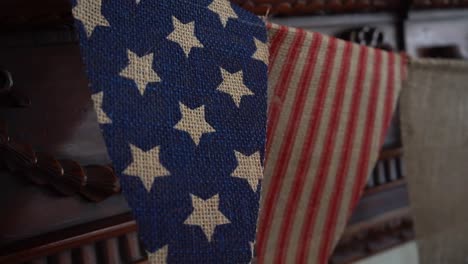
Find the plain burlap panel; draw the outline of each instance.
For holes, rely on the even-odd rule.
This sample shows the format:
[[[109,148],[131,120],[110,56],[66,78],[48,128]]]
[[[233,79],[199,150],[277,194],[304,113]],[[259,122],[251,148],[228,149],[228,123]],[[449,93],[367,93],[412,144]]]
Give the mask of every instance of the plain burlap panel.
[[[462,62],[446,60],[431,60],[426,59],[411,61],[409,68],[409,78],[403,90],[401,104],[402,133],[411,206],[414,219],[421,263],[445,263],[450,264],[467,263],[468,259],[468,111],[468,64]]]

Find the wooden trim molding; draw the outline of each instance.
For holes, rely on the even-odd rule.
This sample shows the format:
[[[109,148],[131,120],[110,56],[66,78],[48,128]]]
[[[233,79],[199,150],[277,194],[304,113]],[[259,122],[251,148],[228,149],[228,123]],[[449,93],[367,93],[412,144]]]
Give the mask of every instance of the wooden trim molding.
[[[112,195],[120,192],[120,186],[118,178],[111,166],[103,165],[93,165],[81,166],[78,162],[68,159],[58,159],[47,153],[34,151],[31,145],[16,141],[9,136],[6,123],[0,120],[0,159],[4,168],[11,172],[11,176],[24,176],[36,185],[50,187],[61,195],[70,196],[75,194],[79,194],[91,201],[95,202],[99,202]],[[17,95],[12,88],[13,82],[11,76],[7,71],[2,70],[0,73],[0,107],[27,107],[30,103],[28,98]]]
[[[253,12],[258,15],[264,15],[268,14],[275,15],[299,15],[314,14],[337,13],[365,12],[374,11],[390,11],[397,10],[403,6],[404,1],[399,0],[381,1],[373,1],[353,0],[349,1],[333,0],[232,0],[245,9]]]
[[[6,124],[0,121],[0,156],[4,166],[10,171],[12,176],[25,176],[32,182],[37,185],[50,187],[61,195],[70,196],[75,194],[79,194],[91,201],[98,202],[103,200],[110,196],[120,192],[120,185],[118,179],[111,166],[101,165],[92,165],[82,166],[73,160],[65,159],[57,159],[53,156],[47,153],[34,151],[31,145],[14,141],[7,134]]]
[[[16,243],[0,249],[0,263],[69,263],[68,260],[74,263],[147,263],[144,250],[138,239],[136,223],[130,213],[119,215],[42,235]],[[409,207],[404,179],[400,177],[383,177],[391,179],[386,182],[366,189],[337,246],[330,260],[331,264],[344,264],[361,259],[399,245],[414,238],[413,224]],[[401,158],[402,153],[400,147],[381,151],[379,162],[383,162]]]
[[[0,263],[23,263],[36,260],[47,259],[53,259],[63,253],[76,248],[79,252],[78,254],[80,258],[85,258],[87,245],[93,245],[98,242],[103,242],[116,238],[129,236],[130,235],[136,238],[137,226],[131,215],[132,214],[123,214],[86,224],[74,227],[37,237],[0,250]],[[132,252],[141,251],[141,246],[138,239],[132,239],[131,245],[124,245],[131,250],[124,250],[124,252]],[[79,261],[78,263],[97,263],[91,262]],[[105,247],[103,251],[110,250]],[[60,263],[72,263],[70,262],[57,262]],[[143,255],[141,257],[137,259],[143,259]],[[134,250],[135,247],[140,250]]]
[[[334,264],[345,264],[353,262],[381,252],[397,246],[409,241],[414,240],[415,237],[413,227],[413,222],[408,208],[404,208],[399,210],[380,215],[378,219],[361,223],[357,226],[348,227],[345,231],[330,260],[329,263]]]
[[[390,12],[404,14],[413,9],[457,8],[468,7],[468,0],[385,0],[351,0],[347,1],[339,0],[230,0],[245,9],[262,16],[266,15],[289,16],[314,15],[374,12]],[[40,1],[26,0],[8,0],[0,2],[0,31],[14,31],[20,29],[34,30],[46,28],[50,28],[73,27],[70,2],[67,0],[44,0]]]

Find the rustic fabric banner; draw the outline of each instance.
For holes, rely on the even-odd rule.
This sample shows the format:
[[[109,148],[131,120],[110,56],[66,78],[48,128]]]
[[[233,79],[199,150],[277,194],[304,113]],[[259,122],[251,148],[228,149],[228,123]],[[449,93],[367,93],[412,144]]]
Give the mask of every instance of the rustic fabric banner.
[[[263,176],[263,163],[265,147],[267,102],[267,68],[268,52],[266,27],[260,18],[224,0],[185,1],[181,0],[104,1],[100,0],[78,0],[73,3],[73,12],[80,37],[81,50],[85,61],[94,103],[98,118],[114,168],[119,175],[122,188],[138,224],[140,237],[149,253],[149,263],[250,263],[253,252],[260,195],[260,183]]]
[[[468,257],[468,162],[468,63],[458,61],[422,59],[410,61],[408,71],[409,75],[401,99],[401,116],[402,136],[411,209],[415,224],[416,239],[418,243],[420,262],[444,264],[467,263]]]
[[[266,166],[262,194],[262,202],[257,239],[258,263],[327,263],[329,255],[343,230],[352,209],[358,200],[377,158],[393,113],[404,73],[405,58],[397,54],[357,45],[320,34],[271,24],[269,32],[270,48],[269,83],[269,104]]]

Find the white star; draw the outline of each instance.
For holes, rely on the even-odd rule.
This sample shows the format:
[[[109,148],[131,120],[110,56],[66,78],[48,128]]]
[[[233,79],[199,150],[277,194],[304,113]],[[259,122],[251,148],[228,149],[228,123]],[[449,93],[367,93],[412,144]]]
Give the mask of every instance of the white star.
[[[201,136],[206,133],[210,133],[216,131],[210,124],[206,122],[205,115],[205,106],[203,105],[197,108],[193,109],[188,108],[188,107],[181,103],[179,103],[182,117],[179,121],[173,128],[184,131],[188,133],[196,145],[199,145]]]
[[[147,151],[144,151],[134,145],[130,144],[130,148],[132,156],[133,161],[123,172],[124,174],[138,177],[142,182],[147,190],[150,191],[154,181],[155,177],[160,177],[167,176],[171,173],[160,163],[159,152],[160,154],[160,148],[161,147],[157,146]]]
[[[103,124],[109,124],[113,122],[103,110],[102,107],[103,96],[103,92],[102,91],[91,95],[95,110],[97,115],[98,121],[98,123]]]
[[[256,49],[255,53],[252,56],[252,58],[263,62],[267,65],[268,65],[268,45],[259,40],[255,38],[254,39]]]
[[[229,94],[232,98],[237,107],[240,107],[240,103],[243,96],[250,95],[254,95],[254,93],[244,84],[243,79],[243,72],[239,71],[235,73],[231,73],[221,68],[222,77],[223,79],[222,83],[218,86],[217,90]]]
[[[148,263],[153,264],[166,264],[167,262],[168,249],[168,245],[166,245],[164,246],[156,251],[157,252],[150,253],[152,252],[147,252],[148,256]]]
[[[249,156],[244,155],[240,152],[234,151],[238,164],[231,176],[236,177],[247,180],[253,191],[256,192],[259,180],[263,178],[263,169],[261,164],[260,153],[258,151]]]
[[[127,57],[128,55],[129,64],[121,71],[119,75],[129,79],[133,79],[136,84],[141,95],[143,95],[146,89],[146,86],[151,82],[160,82],[161,80],[157,73],[153,70],[152,66],[153,60],[153,54],[148,54],[141,57],[129,50],[127,50]]]
[[[233,19],[237,19],[238,17],[231,5],[229,1],[223,0],[213,0],[211,4],[208,7],[209,11],[210,10],[218,15],[223,26],[224,27],[226,27],[227,23],[230,18]]]
[[[192,48],[196,47],[203,48],[203,45],[198,39],[195,35],[195,22],[193,21],[185,24],[180,21],[175,17],[172,17],[173,21],[174,31],[168,35],[167,39],[176,43],[180,45],[184,52],[187,58],[188,58],[190,52]]]
[[[199,225],[210,243],[212,239],[215,231],[216,226],[230,223],[229,219],[224,216],[222,212],[219,211],[219,195],[217,194],[212,197],[206,200],[204,200],[194,195],[191,195],[192,203],[194,209],[190,216],[184,221],[184,224],[191,225]]]
[[[77,19],[81,21],[85,29],[87,37],[89,38],[94,30],[96,26],[110,26],[108,22],[101,12],[102,0],[78,0],[76,6],[72,10],[73,16]]]
[[[251,257],[253,260],[254,256],[254,248],[255,242],[249,242],[250,247],[251,251]]]

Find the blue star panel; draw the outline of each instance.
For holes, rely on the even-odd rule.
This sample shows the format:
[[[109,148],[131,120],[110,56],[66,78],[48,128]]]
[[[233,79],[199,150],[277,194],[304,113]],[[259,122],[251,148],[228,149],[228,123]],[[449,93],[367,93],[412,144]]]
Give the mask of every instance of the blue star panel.
[[[79,0],[73,2],[73,10],[98,118],[115,170],[119,174],[123,191],[138,223],[140,236],[148,252],[160,263],[247,263],[251,260],[256,230],[266,133],[266,117],[267,63],[268,53],[266,28],[261,19],[224,0],[203,0],[191,1],[161,0],[121,1]]]

